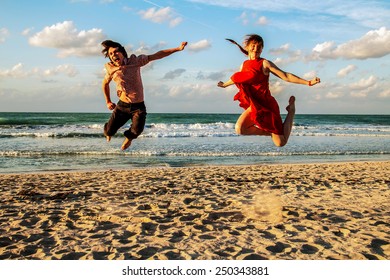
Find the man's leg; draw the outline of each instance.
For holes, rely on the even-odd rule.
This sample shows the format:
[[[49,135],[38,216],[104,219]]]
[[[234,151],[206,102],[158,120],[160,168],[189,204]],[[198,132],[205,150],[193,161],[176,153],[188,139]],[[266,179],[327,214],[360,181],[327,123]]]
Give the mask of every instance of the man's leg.
[[[132,113],[132,123],[129,130],[125,131],[124,136],[125,134],[125,139],[122,145],[121,150],[125,150],[130,147],[132,140],[135,139],[143,132],[146,121],[146,117],[147,113],[146,114],[146,110],[143,106],[143,108],[137,110]]]
[[[129,115],[122,111],[117,106],[112,113],[110,118],[106,124],[104,126],[104,135],[105,135],[108,142],[110,141],[112,136],[115,135],[118,130],[130,119],[130,115]]]

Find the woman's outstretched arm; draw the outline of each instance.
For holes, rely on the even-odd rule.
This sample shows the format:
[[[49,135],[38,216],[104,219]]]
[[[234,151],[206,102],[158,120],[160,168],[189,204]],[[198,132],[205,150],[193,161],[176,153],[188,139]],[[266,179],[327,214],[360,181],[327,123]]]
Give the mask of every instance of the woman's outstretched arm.
[[[270,72],[276,76],[283,80],[291,83],[302,84],[312,86],[318,83],[320,83],[320,78],[316,77],[311,80],[306,80],[297,76],[294,74],[287,72],[284,71],[277,67],[273,62],[264,59],[263,66],[266,72]]]

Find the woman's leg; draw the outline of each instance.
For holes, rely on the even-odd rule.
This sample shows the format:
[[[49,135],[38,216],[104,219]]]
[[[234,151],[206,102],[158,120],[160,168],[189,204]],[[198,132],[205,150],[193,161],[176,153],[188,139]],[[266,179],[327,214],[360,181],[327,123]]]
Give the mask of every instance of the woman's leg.
[[[275,145],[279,147],[281,147],[287,144],[290,135],[292,130],[294,117],[295,115],[295,97],[291,96],[289,100],[289,105],[285,108],[289,112],[288,113],[285,120],[283,124],[283,135],[272,134],[272,138]]]
[[[240,135],[252,135],[265,136],[269,136],[272,135],[268,132],[262,130],[255,126],[255,124],[251,119],[250,115],[251,111],[250,107],[244,111],[239,118],[236,123],[235,128],[236,133]]]

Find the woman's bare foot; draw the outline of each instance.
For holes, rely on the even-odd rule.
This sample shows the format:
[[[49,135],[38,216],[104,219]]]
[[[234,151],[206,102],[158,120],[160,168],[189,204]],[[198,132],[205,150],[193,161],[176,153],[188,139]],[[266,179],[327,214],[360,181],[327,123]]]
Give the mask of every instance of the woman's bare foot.
[[[110,142],[111,138],[111,136],[106,136],[107,143],[108,142]]]
[[[122,142],[121,150],[125,150],[130,147],[130,146],[132,142],[133,141],[127,138],[126,137],[123,143]]]
[[[291,96],[289,100],[289,104],[286,108],[286,110],[290,113],[295,113],[295,97],[293,96]]]

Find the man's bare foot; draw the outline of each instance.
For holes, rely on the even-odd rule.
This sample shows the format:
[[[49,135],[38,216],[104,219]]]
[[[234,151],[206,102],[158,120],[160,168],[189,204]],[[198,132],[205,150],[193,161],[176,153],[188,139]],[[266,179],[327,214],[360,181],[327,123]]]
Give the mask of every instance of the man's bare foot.
[[[125,150],[130,147],[130,146],[132,142],[133,141],[127,138],[126,137],[123,143],[122,142],[121,150]]]
[[[289,100],[289,104],[286,108],[286,110],[290,113],[295,113],[295,97],[293,96],[291,96]]]
[[[111,136],[106,136],[107,143],[108,142],[110,142],[111,138]]]

